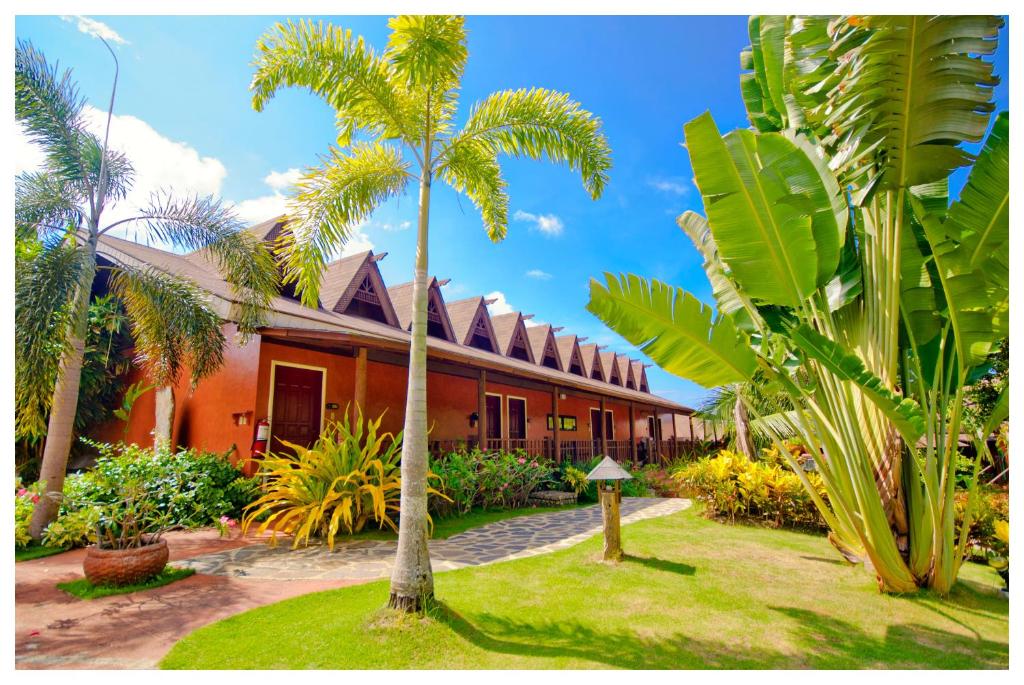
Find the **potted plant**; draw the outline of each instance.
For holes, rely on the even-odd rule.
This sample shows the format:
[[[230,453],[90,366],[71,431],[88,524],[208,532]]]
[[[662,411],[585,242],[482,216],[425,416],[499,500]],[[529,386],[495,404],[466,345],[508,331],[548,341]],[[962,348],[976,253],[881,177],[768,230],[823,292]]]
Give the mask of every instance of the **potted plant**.
[[[93,585],[114,586],[141,583],[159,574],[165,567],[169,558],[169,552],[166,541],[160,536],[169,526],[171,516],[167,513],[160,513],[154,502],[146,496],[146,491],[140,482],[128,481],[118,488],[118,500],[104,508],[97,529],[97,544],[89,547],[83,565],[85,576]]]

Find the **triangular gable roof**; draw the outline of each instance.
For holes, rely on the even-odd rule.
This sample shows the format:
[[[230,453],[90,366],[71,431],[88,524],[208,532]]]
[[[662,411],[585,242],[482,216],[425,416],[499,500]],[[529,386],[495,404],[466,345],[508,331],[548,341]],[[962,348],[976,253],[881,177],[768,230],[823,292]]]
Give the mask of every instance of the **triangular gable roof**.
[[[598,375],[598,380],[606,381],[606,377],[600,356],[598,345],[592,343],[579,347],[584,364],[584,371],[587,378],[594,378],[595,368]]]
[[[637,385],[633,370],[635,362],[634,360],[628,359],[624,356],[620,356],[620,372],[624,379],[624,386],[630,389],[636,389]]]
[[[523,316],[520,312],[512,312],[491,317],[491,322],[493,326],[498,347],[502,354],[509,357],[514,357],[512,351],[517,342],[521,345],[529,362],[536,363],[529,341],[528,335]]]
[[[603,369],[605,370],[608,382],[620,386],[624,385],[618,368],[617,355],[613,352],[604,352],[600,354]]]
[[[633,360],[631,364],[634,380],[637,386],[637,390],[644,392],[650,392],[647,380],[645,368],[643,363],[639,361]]]
[[[565,369],[562,363],[561,356],[552,328],[549,324],[527,327],[527,333],[532,353],[536,363],[543,366],[546,356],[549,351],[554,360],[555,368],[561,371]]]
[[[363,300],[380,305],[386,324],[400,328],[400,323],[376,263],[381,257],[375,257],[372,251],[362,253],[338,260],[327,265],[321,285],[321,302],[323,307],[339,313],[350,313],[349,308],[354,300]]]
[[[475,296],[448,304],[448,311],[456,337],[456,342],[469,347],[475,330],[479,327],[490,340],[493,352],[500,353],[492,323],[486,307],[486,302],[482,296]]]
[[[574,358],[580,366],[582,371],[582,375],[586,376],[585,366],[578,342],[577,336],[572,334],[556,337],[556,342],[562,367],[567,373],[572,373],[571,369],[573,364]]]
[[[282,232],[287,222],[286,215],[280,215],[245,229],[262,241],[271,243],[275,242]]]
[[[453,342],[457,342],[450,316],[441,291],[440,285],[436,277],[432,277],[428,285],[428,328],[430,321],[430,313],[431,309],[437,312],[437,320],[445,332],[445,336],[438,336]],[[412,281],[388,288],[388,293],[399,320],[400,327],[406,330],[411,330],[412,319],[413,285]]]

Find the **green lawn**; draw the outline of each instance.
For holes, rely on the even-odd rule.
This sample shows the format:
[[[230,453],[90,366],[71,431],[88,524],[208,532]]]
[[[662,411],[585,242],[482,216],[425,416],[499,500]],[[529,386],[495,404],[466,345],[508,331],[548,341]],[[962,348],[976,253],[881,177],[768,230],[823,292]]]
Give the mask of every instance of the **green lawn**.
[[[51,547],[39,545],[31,545],[25,548],[15,550],[15,562],[27,561],[54,555],[67,551],[70,548],[58,547]]]
[[[145,582],[118,586],[93,585],[86,577],[71,581],[57,584],[57,588],[80,599],[87,600],[122,594],[126,594],[160,587],[188,577],[195,573],[194,569],[188,568],[178,568],[167,566],[158,575]]]
[[[822,536],[728,525],[705,520],[692,510],[623,527],[624,545],[629,556],[619,567],[599,563],[600,540],[596,537],[570,550],[515,561],[437,574],[435,591],[442,604],[429,618],[399,617],[381,609],[388,595],[386,581],[308,595],[240,614],[196,631],[175,646],[161,664],[166,668],[502,668],[1008,668],[1008,603],[997,596],[998,578],[987,566],[967,565],[953,594],[945,602],[926,593],[908,598],[879,595],[873,578],[861,568],[843,565]]]

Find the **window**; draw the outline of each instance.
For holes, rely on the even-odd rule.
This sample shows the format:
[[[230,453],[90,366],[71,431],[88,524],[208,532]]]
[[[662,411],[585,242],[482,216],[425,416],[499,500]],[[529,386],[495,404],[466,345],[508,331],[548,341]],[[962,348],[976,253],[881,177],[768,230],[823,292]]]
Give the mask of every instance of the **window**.
[[[559,427],[560,431],[577,431],[577,417],[573,415],[559,415]],[[548,430],[553,430],[553,416],[549,413],[547,416],[547,426]]]

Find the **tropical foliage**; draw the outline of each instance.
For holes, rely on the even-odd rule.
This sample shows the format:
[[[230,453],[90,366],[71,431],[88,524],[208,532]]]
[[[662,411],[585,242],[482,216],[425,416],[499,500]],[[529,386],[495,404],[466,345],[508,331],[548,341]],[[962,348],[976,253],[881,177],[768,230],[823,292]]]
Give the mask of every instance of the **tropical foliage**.
[[[461,128],[457,128],[459,91],[468,55],[463,17],[434,15],[393,17],[386,49],[379,53],[350,30],[314,22],[278,24],[259,40],[251,89],[253,108],[261,111],[282,87],[303,87],[323,99],[334,111],[339,136],[316,168],[307,169],[292,195],[280,246],[285,268],[285,283],[293,283],[305,303],[315,306],[325,265],[359,225],[383,202],[404,195],[412,182],[420,185],[414,279],[409,374],[405,415],[399,543],[389,604],[404,609],[419,609],[434,593],[427,544],[427,498],[426,349],[429,213],[432,183],[440,180],[468,198],[480,213],[485,231],[494,242],[503,239],[507,230],[509,201],[499,159],[501,155],[551,160],[578,171],[591,198],[598,198],[607,184],[611,155],[599,121],[565,94],[541,88],[499,91],[472,105]]]
[[[694,462],[677,467],[672,473],[686,494],[704,503],[706,515],[713,517],[726,517],[733,523],[737,518],[778,527],[818,528],[824,526],[824,521],[799,477],[790,470],[776,447],[766,449],[762,459],[752,460],[744,454],[723,450],[716,456],[702,458]],[[808,474],[807,479],[821,498],[828,500],[822,481],[815,474]]]
[[[360,411],[354,422],[350,422],[347,410],[343,419],[330,423],[314,444],[308,448],[282,441],[294,454],[272,453],[262,458],[258,476],[264,480],[263,494],[247,506],[242,522],[243,533],[255,526],[258,533],[272,531],[271,543],[276,544],[277,533],[293,535],[293,547],[308,543],[313,535],[324,539],[332,550],[338,531],[349,534],[361,531],[369,521],[397,531],[393,517],[399,510],[401,436],[379,431],[382,417],[364,421]]]
[[[924,585],[948,593],[964,558],[974,501],[968,501],[961,535],[955,532],[955,470],[965,387],[989,370],[989,355],[1008,332],[1008,113],[992,118],[992,88],[998,81],[990,60],[1002,21],[999,17],[842,16],[828,17],[751,17],[751,46],[742,54],[741,88],[753,128],[721,134],[708,112],[685,125],[686,144],[707,215],[686,212],[678,221],[701,252],[715,298],[716,312],[682,290],[627,274],[592,283],[589,309],[665,369],[708,387],[752,381],[760,373],[772,392],[783,391],[794,405],[786,426],[817,459],[827,501],[794,462],[790,463],[832,532],[831,538],[842,553],[869,558],[883,590],[906,593]],[[1005,393],[984,425],[971,435],[977,446],[975,475],[986,452],[984,440],[1008,414]],[[949,201],[949,174],[966,166],[971,171],[957,200]],[[964,146],[985,140],[977,157]]]
[[[15,186],[15,230],[17,239],[39,239],[44,247],[34,258],[34,266],[19,276],[16,313],[19,407],[39,407],[41,397],[51,396],[40,476],[48,491],[34,511],[30,531],[37,540],[56,515],[72,441],[89,326],[88,307],[96,270],[99,238],[112,229],[143,225],[152,239],[186,251],[205,250],[230,284],[237,304],[238,327],[244,336],[256,329],[277,286],[277,273],[271,255],[253,235],[246,233],[232,210],[211,198],[183,197],[156,192],[139,212],[115,221],[105,221],[106,210],[123,200],[133,185],[134,171],[127,155],[109,148],[110,109],[101,136],[88,127],[85,100],[79,93],[70,71],[51,64],[31,43],[18,41],[15,57],[15,115],[27,138],[43,151],[44,161],[41,170],[19,174]],[[220,321],[204,295],[182,279],[137,264],[121,263],[108,266],[111,287],[125,305],[140,361],[160,383],[169,379],[184,364],[190,367],[193,383],[215,364]],[[37,423],[38,412],[19,421],[23,426]]]
[[[514,509],[526,506],[530,493],[552,478],[553,470],[550,462],[542,458],[532,457],[522,450],[485,452],[477,449],[466,451],[458,451],[447,454],[433,464],[433,472],[437,475],[439,484],[437,488],[439,495],[430,501],[432,511],[440,517],[467,514],[474,508],[491,509]]]

